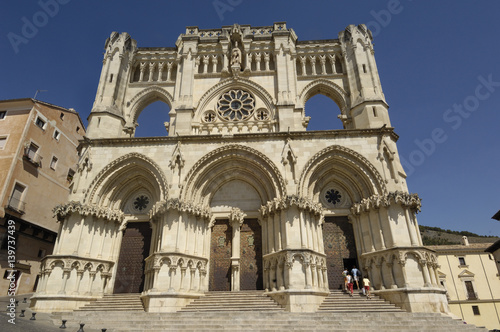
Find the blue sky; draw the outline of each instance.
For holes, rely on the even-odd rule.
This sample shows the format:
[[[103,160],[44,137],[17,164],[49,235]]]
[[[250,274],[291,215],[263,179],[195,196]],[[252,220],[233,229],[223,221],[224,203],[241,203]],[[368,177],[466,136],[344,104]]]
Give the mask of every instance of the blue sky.
[[[336,38],[347,25],[365,23],[374,33],[375,55],[393,126],[400,137],[398,142],[399,152],[405,163],[410,191],[420,194],[423,206],[418,218],[420,224],[455,230],[465,230],[485,235],[500,235],[500,222],[490,219],[500,208],[500,155],[498,147],[500,136],[500,44],[498,40],[500,1],[426,1],[422,0],[360,1],[252,1],[248,0],[130,1],[27,0],[3,2],[0,14],[0,99],[33,97],[39,89],[38,99],[77,110],[85,123],[93,104],[101,69],[104,43],[112,31],[127,32],[137,41],[139,47],[173,46],[179,34],[184,32],[186,26],[194,25],[208,29],[236,23],[262,27],[283,20],[295,31],[300,40]],[[329,100],[318,95],[306,104],[306,112],[312,116],[311,129],[336,129],[341,125],[336,118],[339,109]],[[139,136],[145,132],[163,134],[154,124],[164,122],[166,111],[154,103],[141,114]]]

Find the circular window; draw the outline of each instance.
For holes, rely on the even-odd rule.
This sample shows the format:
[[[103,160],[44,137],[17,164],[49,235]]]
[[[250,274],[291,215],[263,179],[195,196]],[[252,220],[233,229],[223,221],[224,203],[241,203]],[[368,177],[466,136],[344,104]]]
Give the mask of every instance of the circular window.
[[[334,189],[331,189],[327,191],[325,195],[325,200],[326,198],[327,202],[333,205],[340,202],[342,196],[339,191],[338,191]]]
[[[255,106],[255,101],[253,97],[248,92],[241,90],[230,90],[221,96],[218,102],[218,112],[220,116],[224,119],[228,121],[239,121],[248,119],[253,113]]]
[[[148,207],[150,201],[148,197],[144,195],[137,196],[133,203],[133,208],[138,211],[142,211],[147,209],[146,208]]]

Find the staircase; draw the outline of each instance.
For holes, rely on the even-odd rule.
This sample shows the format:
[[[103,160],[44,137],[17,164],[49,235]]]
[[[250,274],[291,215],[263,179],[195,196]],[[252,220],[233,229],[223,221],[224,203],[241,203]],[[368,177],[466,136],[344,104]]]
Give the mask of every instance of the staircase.
[[[353,298],[343,291],[339,290],[331,290],[330,294],[325,299],[318,309],[318,312],[335,312],[340,313],[363,312],[402,312],[403,310],[387,301],[377,296],[372,295],[370,299],[355,292]]]
[[[144,312],[144,309],[142,301],[140,298],[140,294],[105,294],[103,298],[97,300],[90,303],[74,311],[129,311]]]
[[[204,297],[201,297],[192,302],[180,310],[182,312],[197,312],[230,311],[263,311],[270,312],[285,311],[275,301],[264,293],[264,291],[241,291],[239,292],[207,292]]]
[[[294,313],[286,312],[275,302],[262,291],[246,291],[242,292],[210,292],[179,311],[170,313],[146,313],[141,306],[129,304],[127,300],[140,300],[138,293],[131,296],[111,295],[73,312],[56,313],[52,315],[53,323],[59,327],[62,319],[67,320],[67,326],[77,327],[79,323],[85,323],[85,330],[96,331],[106,328],[108,332],[140,332],[144,331],[153,332],[174,331],[178,332],[253,331],[263,332],[292,331],[307,331],[330,332],[341,331],[350,332],[354,331],[373,332],[398,332],[487,331],[440,314],[428,313],[408,313],[376,297],[369,300],[359,295],[352,298],[340,291],[332,291],[316,313]]]

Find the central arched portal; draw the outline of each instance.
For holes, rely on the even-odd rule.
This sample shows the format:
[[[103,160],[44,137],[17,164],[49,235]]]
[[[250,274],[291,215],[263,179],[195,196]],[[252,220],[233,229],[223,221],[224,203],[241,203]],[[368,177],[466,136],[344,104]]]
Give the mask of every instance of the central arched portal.
[[[234,288],[231,284],[233,279],[231,279],[233,264],[239,263],[239,290],[263,290],[262,246],[262,236],[261,227],[256,219],[245,219],[241,226],[238,225],[234,227],[240,227],[239,235],[240,249],[238,258],[233,251],[233,229],[228,220],[217,220],[212,228],[210,258],[209,291],[229,291]]]
[[[346,216],[332,217],[325,217],[323,228],[323,240],[327,263],[327,270],[328,284],[330,289],[341,289],[344,283],[342,273],[345,267],[350,271],[354,265],[358,266],[357,261],[356,247],[355,242],[353,228]]]

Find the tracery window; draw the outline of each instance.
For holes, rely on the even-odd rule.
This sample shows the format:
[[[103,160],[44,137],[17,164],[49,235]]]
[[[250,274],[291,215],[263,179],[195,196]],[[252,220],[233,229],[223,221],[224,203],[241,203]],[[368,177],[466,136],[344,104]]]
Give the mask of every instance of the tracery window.
[[[230,90],[222,95],[219,100],[217,104],[217,109],[219,114],[224,120],[229,121],[239,121],[246,120],[253,114],[255,106],[255,100],[251,94],[245,91],[241,90]]]

